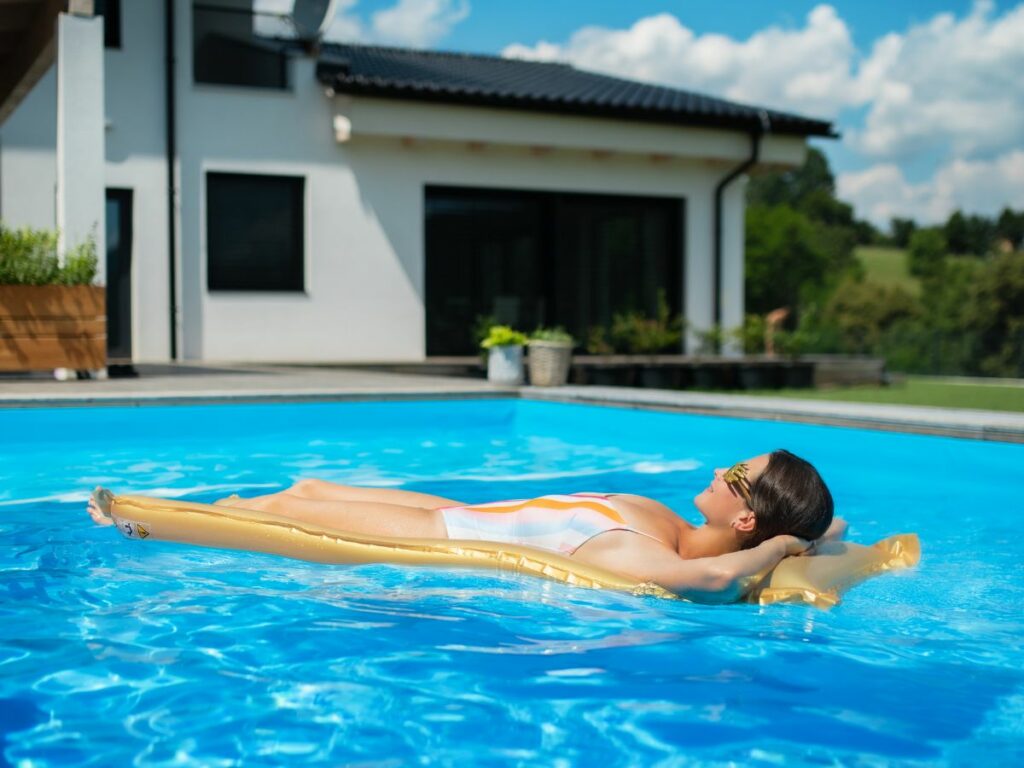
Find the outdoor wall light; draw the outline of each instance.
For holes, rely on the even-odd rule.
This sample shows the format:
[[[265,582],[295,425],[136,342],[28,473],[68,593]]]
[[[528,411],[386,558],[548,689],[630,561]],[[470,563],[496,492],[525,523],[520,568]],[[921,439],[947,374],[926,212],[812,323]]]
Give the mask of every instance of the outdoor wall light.
[[[346,143],[351,139],[352,129],[352,125],[350,119],[343,115],[335,115],[333,119],[333,125],[336,142],[341,143]]]

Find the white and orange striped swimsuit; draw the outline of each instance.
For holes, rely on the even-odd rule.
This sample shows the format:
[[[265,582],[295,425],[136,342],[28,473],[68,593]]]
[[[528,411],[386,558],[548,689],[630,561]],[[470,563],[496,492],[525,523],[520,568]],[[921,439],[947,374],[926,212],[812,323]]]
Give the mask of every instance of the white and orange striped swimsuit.
[[[630,527],[604,494],[574,493],[565,495],[547,495],[531,499],[520,499],[492,502],[475,505],[440,508],[450,539],[479,540],[524,545],[571,555],[584,543],[600,533],[611,530],[624,530],[659,539]]]

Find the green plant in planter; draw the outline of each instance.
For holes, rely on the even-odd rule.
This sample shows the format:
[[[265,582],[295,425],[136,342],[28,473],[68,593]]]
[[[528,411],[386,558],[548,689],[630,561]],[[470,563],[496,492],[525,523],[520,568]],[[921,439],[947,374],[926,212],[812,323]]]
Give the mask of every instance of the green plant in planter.
[[[594,355],[610,355],[615,353],[615,349],[607,337],[608,331],[604,326],[593,326],[589,328],[587,339],[585,346],[587,353]]]
[[[702,330],[695,330],[698,342],[697,354],[702,355],[712,355],[720,353],[723,342],[727,339],[728,333],[720,326],[714,325],[709,328]]]
[[[95,238],[92,236],[66,253],[63,266],[60,262],[57,249],[58,236],[55,231],[28,228],[12,229],[0,224],[0,285],[87,285],[92,283],[96,276],[98,259]]]
[[[490,314],[488,315],[477,315],[474,319],[473,326],[471,330],[471,337],[474,345],[480,346],[489,333],[491,328],[497,324],[496,315]]]
[[[561,326],[550,328],[540,327],[534,330],[530,336],[530,341],[539,341],[560,343],[564,343],[575,346],[575,338],[570,334]]]
[[[92,283],[97,273],[98,262],[96,241],[94,236],[90,236],[86,241],[71,249],[65,255],[64,263],[58,275],[58,282],[63,285],[87,285]]]
[[[802,354],[812,346],[814,340],[811,333],[804,329],[798,328],[794,331],[781,331],[777,332],[775,339],[776,346],[781,354],[790,357],[796,357]]]
[[[665,351],[678,351],[682,336],[683,324],[682,318],[678,316],[672,317],[663,291],[659,291],[657,315],[652,318],[640,312],[619,313],[614,316],[611,331],[612,340],[616,347],[622,346],[629,352],[637,354],[653,354]]]
[[[756,314],[746,314],[743,325],[728,331],[727,335],[738,343],[745,354],[762,354],[765,350],[765,332],[766,324],[764,316]]]
[[[515,330],[508,326],[500,325],[495,325],[490,328],[486,337],[481,342],[481,348],[488,349],[501,346],[524,346],[527,342],[527,336],[523,333]]]

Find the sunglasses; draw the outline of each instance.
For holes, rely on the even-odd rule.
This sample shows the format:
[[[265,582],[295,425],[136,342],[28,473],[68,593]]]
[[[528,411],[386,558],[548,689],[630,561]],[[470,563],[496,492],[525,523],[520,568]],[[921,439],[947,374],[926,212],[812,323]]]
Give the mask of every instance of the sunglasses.
[[[723,473],[722,478],[732,491],[744,499],[748,506],[751,501],[751,489],[749,480],[747,476],[748,472],[748,464],[741,462],[731,467]]]

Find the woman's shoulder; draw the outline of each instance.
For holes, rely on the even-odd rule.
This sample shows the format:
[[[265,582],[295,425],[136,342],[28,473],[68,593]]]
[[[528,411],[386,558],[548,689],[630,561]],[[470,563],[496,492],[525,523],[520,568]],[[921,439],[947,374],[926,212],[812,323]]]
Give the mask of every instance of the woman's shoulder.
[[[666,514],[678,517],[675,511],[666,505],[652,498],[636,494],[620,493],[608,494],[612,499],[624,502],[630,505],[652,513],[662,515]]]

